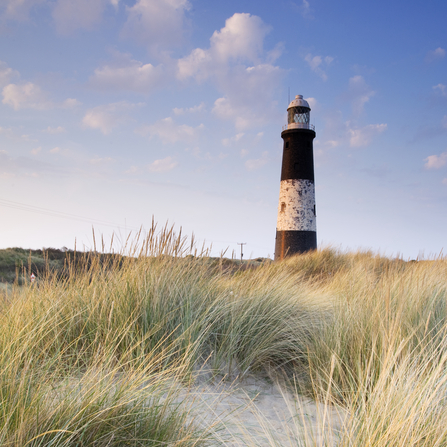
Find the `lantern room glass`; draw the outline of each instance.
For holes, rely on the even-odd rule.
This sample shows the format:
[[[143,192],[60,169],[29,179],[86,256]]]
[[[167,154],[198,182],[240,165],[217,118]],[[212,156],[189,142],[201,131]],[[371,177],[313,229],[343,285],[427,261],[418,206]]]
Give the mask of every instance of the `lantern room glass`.
[[[308,108],[304,107],[292,107],[288,109],[288,124],[304,124],[309,125],[310,121],[310,111]]]

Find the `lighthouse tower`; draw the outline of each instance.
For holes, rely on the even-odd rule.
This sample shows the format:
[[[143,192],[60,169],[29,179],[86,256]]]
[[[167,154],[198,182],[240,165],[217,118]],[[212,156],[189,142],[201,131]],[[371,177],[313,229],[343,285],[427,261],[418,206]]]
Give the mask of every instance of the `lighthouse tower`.
[[[284,141],[278,214],[276,234],[275,255],[275,260],[281,260],[288,256],[312,250],[317,249],[316,230],[316,213],[314,179],[313,140],[316,135],[314,126],[310,124],[310,107],[307,101],[303,99],[303,95],[297,95],[288,107],[288,123],[283,128],[281,136]]]

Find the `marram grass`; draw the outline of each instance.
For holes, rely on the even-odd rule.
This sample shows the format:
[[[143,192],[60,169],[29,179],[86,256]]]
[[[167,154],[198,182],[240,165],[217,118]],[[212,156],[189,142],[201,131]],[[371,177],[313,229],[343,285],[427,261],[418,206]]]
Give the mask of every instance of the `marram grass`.
[[[447,446],[447,320],[447,261],[441,258],[433,261],[409,262],[381,257],[368,252],[342,252],[328,248],[275,263],[265,262],[255,268],[209,257],[206,250],[195,251],[194,243],[165,227],[159,234],[154,225],[147,237],[125,247],[129,256],[110,257],[106,263],[93,251],[82,269],[78,264],[68,264],[65,278],[49,274],[37,283],[4,291],[0,305],[0,446],[160,446],[219,445],[213,434],[217,428],[196,425],[191,404],[182,402],[180,390],[188,388],[205,362],[212,377],[233,380],[255,374],[281,380],[297,393],[320,401],[324,406],[341,405],[347,414],[341,431],[326,437],[341,446]],[[290,445],[333,445],[322,436],[316,443],[304,421]],[[243,444],[257,445],[247,437]]]

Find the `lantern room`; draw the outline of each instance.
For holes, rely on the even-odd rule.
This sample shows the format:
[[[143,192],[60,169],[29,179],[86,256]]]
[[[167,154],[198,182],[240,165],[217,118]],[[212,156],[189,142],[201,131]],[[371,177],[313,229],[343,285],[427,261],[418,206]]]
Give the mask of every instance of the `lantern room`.
[[[314,130],[314,126],[310,124],[310,112],[311,108],[306,100],[304,100],[302,95],[297,95],[293,101],[291,101],[287,109],[288,113],[288,123],[285,129],[291,129],[298,128],[309,129]]]

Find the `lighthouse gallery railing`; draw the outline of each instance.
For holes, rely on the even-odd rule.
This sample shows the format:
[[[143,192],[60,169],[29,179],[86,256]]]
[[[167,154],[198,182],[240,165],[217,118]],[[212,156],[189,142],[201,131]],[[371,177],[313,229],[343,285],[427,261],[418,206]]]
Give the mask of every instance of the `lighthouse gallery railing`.
[[[309,129],[315,131],[315,127],[313,124],[303,123],[290,123],[292,124],[287,124],[282,127],[282,129],[283,131],[289,129],[299,129],[297,128],[304,129]]]

